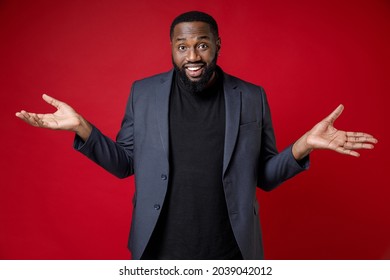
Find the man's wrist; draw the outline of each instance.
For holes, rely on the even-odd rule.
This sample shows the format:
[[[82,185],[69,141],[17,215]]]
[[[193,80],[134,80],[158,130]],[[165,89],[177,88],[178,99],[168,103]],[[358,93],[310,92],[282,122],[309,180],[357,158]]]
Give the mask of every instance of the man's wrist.
[[[78,117],[79,121],[79,125],[76,127],[75,132],[83,141],[86,141],[89,137],[92,131],[92,125],[86,120],[81,116],[79,115]]]
[[[292,153],[294,157],[297,161],[301,160],[305,157],[309,155],[313,150],[313,148],[308,144],[307,139],[307,133],[306,133],[293,144],[292,149]]]

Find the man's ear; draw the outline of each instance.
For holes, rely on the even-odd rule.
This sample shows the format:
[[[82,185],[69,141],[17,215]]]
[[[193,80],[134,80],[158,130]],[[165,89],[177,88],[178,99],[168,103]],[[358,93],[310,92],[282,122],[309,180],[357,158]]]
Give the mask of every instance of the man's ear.
[[[221,47],[221,39],[219,36],[216,42],[217,52],[217,54],[219,54]]]

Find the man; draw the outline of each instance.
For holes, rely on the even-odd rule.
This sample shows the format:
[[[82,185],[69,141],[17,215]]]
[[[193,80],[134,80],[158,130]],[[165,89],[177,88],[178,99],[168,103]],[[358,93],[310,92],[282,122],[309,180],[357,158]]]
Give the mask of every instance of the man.
[[[72,131],[76,133],[74,147],[113,174],[121,178],[135,174],[136,187],[129,246],[134,259],[262,259],[263,255],[256,191],[256,186],[268,191],[300,172],[308,168],[308,155],[315,149],[328,149],[358,157],[357,149],[372,149],[377,140],[367,133],[339,131],[332,125],[344,109],[341,105],[288,148],[278,154],[266,95],[262,88],[226,74],[216,64],[221,45],[217,24],[211,16],[200,12],[189,12],[178,16],[172,23],[170,34],[174,70],[138,81],[133,84],[122,125],[115,141],[109,139],[68,105],[44,94],[45,101],[57,108],[55,114],[37,114],[24,111],[15,114],[20,118],[33,126]]]

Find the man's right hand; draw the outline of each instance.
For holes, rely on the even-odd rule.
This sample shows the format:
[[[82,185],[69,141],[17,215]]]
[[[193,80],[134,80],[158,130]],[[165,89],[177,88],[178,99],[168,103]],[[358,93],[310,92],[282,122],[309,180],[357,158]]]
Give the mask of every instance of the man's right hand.
[[[46,128],[56,130],[66,130],[76,132],[85,142],[90,134],[92,130],[92,126],[80,115],[71,107],[65,103],[60,101],[45,94],[41,97],[48,103],[53,106],[58,110],[51,114],[39,114],[35,113],[27,112],[23,110],[16,113],[16,116],[32,126]]]

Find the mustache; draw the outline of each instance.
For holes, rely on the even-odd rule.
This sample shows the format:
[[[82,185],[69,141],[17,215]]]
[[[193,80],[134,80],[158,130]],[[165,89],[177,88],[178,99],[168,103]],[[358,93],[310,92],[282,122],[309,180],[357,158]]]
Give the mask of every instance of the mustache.
[[[202,62],[190,62],[192,63],[187,63],[183,65],[184,68],[193,67],[202,67],[206,65],[206,63]]]

